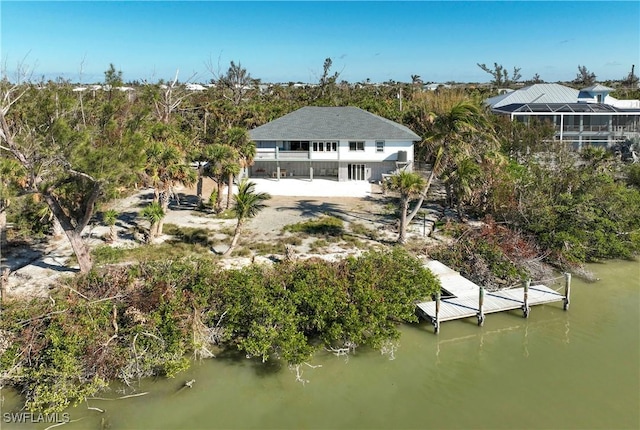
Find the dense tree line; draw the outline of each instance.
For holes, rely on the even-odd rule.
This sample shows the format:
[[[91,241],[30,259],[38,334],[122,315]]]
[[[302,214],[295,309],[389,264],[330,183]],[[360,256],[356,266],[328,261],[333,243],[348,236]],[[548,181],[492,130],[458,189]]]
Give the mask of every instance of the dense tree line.
[[[147,209],[148,220],[155,220],[153,232],[162,233],[162,221],[175,185],[201,183],[203,176],[214,178],[217,188],[211,198],[216,212],[231,207],[230,192],[226,202],[221,201],[224,189],[252,163],[256,151],[246,131],[306,105],[357,106],[410,127],[423,138],[416,146],[416,161],[432,165],[432,174],[424,182],[408,177],[393,186],[403,197],[404,228],[409,224],[426,197],[434,178],[442,179],[447,193],[446,205],[456,209],[461,219],[490,215],[519,232],[531,235],[551,263],[569,266],[596,259],[626,257],[638,252],[637,219],[630,215],[637,208],[637,187],[632,170],[613,159],[607,151],[591,150],[576,153],[561,142],[553,141],[551,128],[543,123],[524,126],[490,114],[482,106],[482,100],[490,94],[474,88],[422,91],[417,85],[391,82],[385,85],[339,82],[339,73],[331,73],[331,60],[325,60],[322,81],[316,86],[276,85],[257,87],[257,81],[236,62],[206,91],[190,92],[176,79],[138,86],[133,93],[121,91],[122,75],[112,67],[106,71],[103,90],[76,91],[68,81],[13,84],[6,78],[0,82],[2,93],[2,200],[11,222],[43,233],[49,223],[58,224],[71,240],[83,273],[91,269],[91,255],[81,239],[83,229],[110,200],[131,190],[136,183],[154,187],[154,206]],[[201,167],[195,170],[189,165],[198,161]],[[207,198],[199,194],[202,205]]]
[[[211,343],[264,360],[276,358],[295,365],[307,359],[318,344],[341,351],[361,344],[377,348],[397,335],[396,321],[414,321],[413,302],[434,292],[436,281],[402,250],[395,249],[331,265],[316,261],[219,273],[209,261],[93,270],[92,257],[82,237],[85,227],[98,219],[112,226],[116,215],[109,211],[109,202],[143,184],[154,189],[154,202],[142,211],[153,226],[150,236],[162,232],[162,219],[176,184],[198,184],[207,175],[218,185],[209,199],[215,212],[231,206],[230,200],[222,201],[223,192],[253,161],[255,149],[246,131],[304,106],[357,106],[410,127],[423,138],[415,147],[416,161],[430,166],[430,175],[401,174],[389,184],[398,193],[401,218],[399,242],[410,243],[405,230],[428,197],[431,185],[438,178],[447,190],[444,205],[454,210],[462,223],[442,229],[454,239],[443,247],[423,249],[429,256],[436,257],[488,285],[507,285],[534,274],[522,261],[542,261],[573,271],[584,262],[636,256],[640,248],[640,167],[623,163],[605,149],[591,148],[578,152],[553,139],[553,130],[544,122],[525,125],[489,114],[481,105],[489,90],[473,88],[422,91],[418,85],[391,82],[383,85],[341,83],[326,60],[323,77],[318,86],[273,85],[261,89],[238,62],[207,91],[189,92],[177,79],[136,86],[134,92],[122,91],[122,76],[113,66],[105,72],[104,89],[77,91],[65,81],[16,83],[4,78],[0,83],[0,210],[28,236],[52,234],[56,225],[71,241],[83,274],[72,280],[71,288],[52,302],[2,304],[2,339],[10,339],[0,358],[2,374],[20,375],[13,380],[27,396],[30,409],[48,410],[87,396],[115,377],[126,381],[156,374],[173,375],[187,365],[185,353],[203,357],[213,353]],[[247,188],[246,205],[236,201],[238,228],[259,204]],[[481,229],[473,229],[463,223],[468,217],[485,221]],[[208,196],[197,195],[204,206]]]

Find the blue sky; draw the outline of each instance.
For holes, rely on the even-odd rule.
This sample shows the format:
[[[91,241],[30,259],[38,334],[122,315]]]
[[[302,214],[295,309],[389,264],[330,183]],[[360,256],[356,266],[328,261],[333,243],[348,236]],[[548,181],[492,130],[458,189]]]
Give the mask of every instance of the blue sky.
[[[403,2],[327,1],[229,2],[207,1],[107,1],[30,2],[1,0],[0,6],[2,63],[10,71],[22,60],[33,67],[36,76],[57,77],[78,81],[92,82],[101,82],[110,63],[123,72],[124,80],[145,79],[152,81],[172,78],[178,69],[181,81],[208,82],[213,76],[206,64],[213,65],[213,72],[224,72],[231,61],[240,62],[252,76],[266,82],[318,82],[325,57],[333,58],[333,70],[341,73],[340,78],[352,82],[364,81],[381,82],[389,80],[408,82],[411,75],[419,75],[426,82],[487,82],[492,78],[478,67],[476,63],[499,63],[510,69],[520,67],[524,80],[537,73],[547,82],[575,79],[579,65],[584,65],[601,80],[623,78],[636,63],[636,74],[640,74],[640,1],[577,1],[567,2],[517,1],[417,1]]]

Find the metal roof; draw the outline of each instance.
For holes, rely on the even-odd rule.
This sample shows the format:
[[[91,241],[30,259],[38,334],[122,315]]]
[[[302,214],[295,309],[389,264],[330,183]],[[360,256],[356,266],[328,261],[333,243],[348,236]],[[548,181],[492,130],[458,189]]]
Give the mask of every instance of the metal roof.
[[[572,88],[557,84],[535,84],[530,86],[511,92],[487,99],[485,102],[491,109],[498,110],[499,108],[514,104],[525,104],[538,103],[555,104],[560,103],[564,104],[569,103],[576,103],[578,100],[579,91]]]
[[[615,90],[613,89],[600,84],[596,84],[591,86],[581,89],[581,91],[586,92],[610,92]]]
[[[356,107],[304,107],[249,131],[252,140],[258,141],[273,140],[337,140],[342,139],[365,140],[394,140],[417,141],[422,140],[418,135],[405,126]]]
[[[621,109],[607,104],[589,103],[534,103],[518,104],[516,103],[496,109],[494,110],[496,111],[508,113],[517,112],[533,112],[542,113],[546,112],[553,113],[584,113],[595,112],[599,113],[606,112],[624,112],[637,113],[637,110],[633,111],[626,109]]]

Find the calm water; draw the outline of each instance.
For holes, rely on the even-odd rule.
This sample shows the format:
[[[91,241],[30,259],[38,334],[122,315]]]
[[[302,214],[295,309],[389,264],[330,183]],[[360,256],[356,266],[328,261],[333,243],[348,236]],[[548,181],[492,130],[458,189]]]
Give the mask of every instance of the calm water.
[[[309,383],[296,382],[295,373],[286,367],[265,366],[243,358],[218,358],[200,362],[174,380],[144,381],[138,389],[150,393],[138,398],[110,401],[92,400],[88,405],[107,410],[104,414],[87,410],[85,404],[69,411],[69,418],[81,420],[59,427],[65,430],[92,428],[130,429],[279,428],[321,428],[366,429],[370,428],[505,429],[525,428],[556,429],[639,429],[640,423],[640,263],[615,262],[590,267],[602,281],[589,284],[573,279],[571,310],[564,312],[560,303],[533,307],[528,321],[518,312],[488,315],[483,328],[476,327],[474,319],[443,323],[438,337],[427,324],[404,327],[394,359],[373,351],[361,351],[347,360],[327,353],[318,354],[310,364],[323,366],[316,368],[304,367],[303,377]],[[4,413],[16,410],[16,396],[5,389]],[[46,428],[49,424],[26,425],[6,424],[0,415],[1,429]],[[196,379],[193,389],[178,390],[184,381]]]

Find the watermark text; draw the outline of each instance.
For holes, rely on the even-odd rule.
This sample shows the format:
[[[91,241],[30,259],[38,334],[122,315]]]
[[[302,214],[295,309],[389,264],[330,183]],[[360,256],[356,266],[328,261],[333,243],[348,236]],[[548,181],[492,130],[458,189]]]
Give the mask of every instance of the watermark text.
[[[2,414],[2,421],[6,423],[49,423],[53,424],[66,423],[70,422],[70,417],[69,413],[55,413],[47,414],[23,412],[6,412]]]

